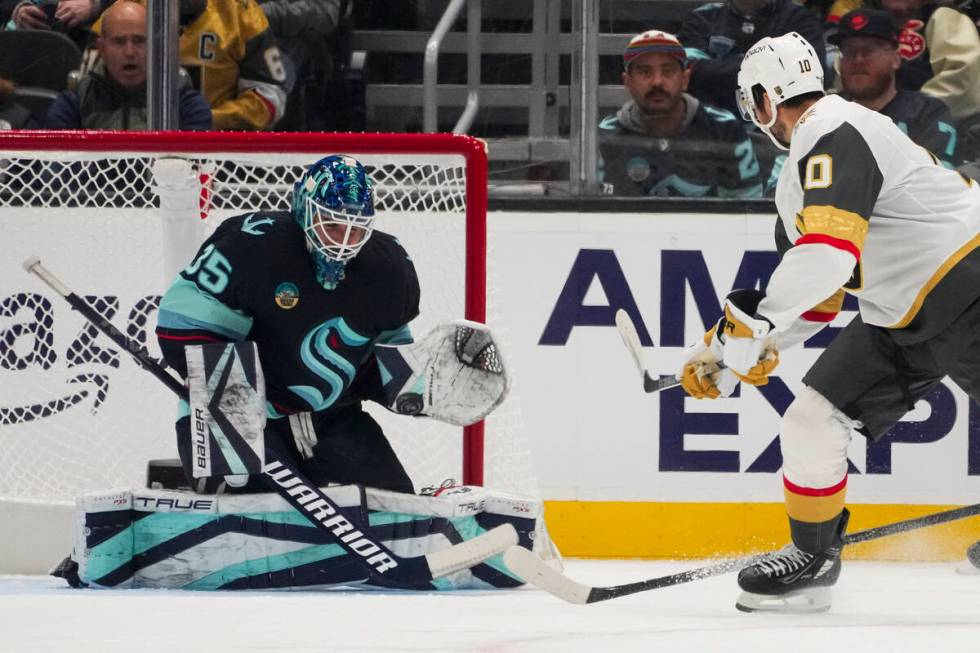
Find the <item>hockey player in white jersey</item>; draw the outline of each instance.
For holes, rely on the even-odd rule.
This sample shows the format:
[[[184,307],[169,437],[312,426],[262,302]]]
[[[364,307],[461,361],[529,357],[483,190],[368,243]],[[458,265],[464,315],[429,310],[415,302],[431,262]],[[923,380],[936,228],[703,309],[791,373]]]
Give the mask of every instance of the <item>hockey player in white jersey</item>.
[[[789,154],[778,180],[776,238],[781,257],[764,294],[754,290],[735,291],[726,301],[724,318],[687,355],[681,384],[691,396],[712,398],[730,393],[739,380],[761,386],[778,363],[778,352],[800,343],[831,321],[840,309],[845,290],[859,297],[859,315],[839,334],[804,377],[805,386],[784,415],[781,433],[784,496],[793,541],[771,558],[743,569],[737,578],[743,592],[736,606],[743,610],[822,610],[830,608],[829,588],[840,576],[842,539],[846,526],[847,449],[852,429],[876,441],[946,375],[980,402],[980,188],[977,183],[941,166],[930,152],[913,143],[886,117],[836,96],[824,96],[821,64],[812,46],[798,33],[761,39],[743,58],[738,78],[738,103],[743,114]],[[717,372],[713,360],[723,360],[728,369]]]

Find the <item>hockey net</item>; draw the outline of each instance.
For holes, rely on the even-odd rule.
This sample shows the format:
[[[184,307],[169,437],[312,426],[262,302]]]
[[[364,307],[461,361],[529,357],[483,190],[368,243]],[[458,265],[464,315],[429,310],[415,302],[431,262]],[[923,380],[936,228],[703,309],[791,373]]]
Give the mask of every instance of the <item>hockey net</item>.
[[[53,501],[69,499],[84,491],[144,484],[147,460],[177,457],[173,434],[176,398],[20,265],[32,253],[114,325],[160,358],[153,333],[159,299],[178,269],[190,262],[199,244],[224,218],[253,211],[288,209],[292,183],[311,162],[332,153],[350,154],[364,163],[374,181],[379,229],[395,234],[413,258],[422,288],[421,315],[411,326],[417,338],[438,322],[463,316],[491,324],[506,356],[509,335],[504,303],[486,280],[486,155],[481,141],[453,135],[203,134],[0,132],[0,270],[0,499]],[[529,450],[522,431],[518,393],[514,393],[483,425],[461,430],[429,420],[405,418],[372,408],[419,491],[452,482],[481,484],[525,494],[537,494]]]

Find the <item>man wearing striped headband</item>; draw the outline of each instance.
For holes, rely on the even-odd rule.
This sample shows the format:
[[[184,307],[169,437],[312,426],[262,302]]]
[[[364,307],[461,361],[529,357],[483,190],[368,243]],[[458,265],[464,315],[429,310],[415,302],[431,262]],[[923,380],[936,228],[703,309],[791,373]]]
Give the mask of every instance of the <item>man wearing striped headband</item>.
[[[685,49],[675,36],[666,32],[651,30],[633,37],[623,53],[624,70],[622,77],[624,87],[630,98],[616,114],[604,118],[599,124],[600,174],[607,192],[626,196],[751,197],[762,195],[762,186],[754,150],[741,122],[730,112],[703,104],[686,92],[690,77]]]

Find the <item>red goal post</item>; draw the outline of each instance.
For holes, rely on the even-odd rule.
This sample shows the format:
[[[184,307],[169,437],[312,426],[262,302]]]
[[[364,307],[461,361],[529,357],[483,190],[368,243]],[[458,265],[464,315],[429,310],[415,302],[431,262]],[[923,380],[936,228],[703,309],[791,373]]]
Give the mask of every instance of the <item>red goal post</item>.
[[[0,399],[0,477],[28,458],[2,453],[7,449],[49,437],[46,421],[62,443],[79,434],[78,424],[90,420],[79,411],[66,425],[52,426],[59,417],[24,408],[42,404],[46,397],[33,386],[52,388],[72,374],[52,372],[62,363],[69,368],[79,357],[78,345],[85,328],[73,324],[74,333],[45,333],[51,353],[46,360],[31,351],[25,329],[34,329],[35,346],[49,322],[64,322],[64,307],[49,305],[18,264],[35,253],[80,295],[102,300],[114,312],[111,270],[122,262],[138,262],[137,268],[156,266],[152,230],[131,234],[137,212],[163,211],[165,200],[152,197],[152,167],[159,158],[191,160],[199,185],[193,189],[202,214],[227,216],[252,210],[289,207],[282,198],[303,166],[331,153],[346,153],[364,161],[376,184],[379,210],[392,225],[411,225],[437,214],[453,214],[462,219],[463,264],[448,262],[427,281],[420,271],[423,300],[458,276],[463,276],[463,316],[487,323],[487,159],[485,143],[469,136],[446,134],[373,134],[189,132],[7,132],[0,132],[0,231],[6,231],[0,288],[0,386],[8,400]],[[484,423],[464,429],[460,481],[466,484],[484,484]],[[110,347],[87,337],[87,366],[133,367],[102,350]],[[433,253],[444,239],[421,235],[425,247],[405,245],[420,267],[430,258],[442,260],[443,254]],[[146,319],[133,308],[129,323],[116,325],[138,330],[148,347]],[[430,319],[459,317],[459,308],[448,307],[430,310]],[[0,497],[21,495],[20,489],[0,482]],[[76,441],[69,446],[78,448],[60,464],[75,462],[83,446]],[[128,370],[123,381],[112,386],[142,384]],[[91,277],[77,267],[80,260],[91,261]],[[38,321],[26,327],[19,321],[32,312]],[[58,484],[51,494],[63,496],[65,490]],[[133,424],[112,426],[128,432]],[[127,247],[139,240],[144,250]],[[57,465],[45,474],[60,474]],[[151,292],[142,285],[135,294]]]

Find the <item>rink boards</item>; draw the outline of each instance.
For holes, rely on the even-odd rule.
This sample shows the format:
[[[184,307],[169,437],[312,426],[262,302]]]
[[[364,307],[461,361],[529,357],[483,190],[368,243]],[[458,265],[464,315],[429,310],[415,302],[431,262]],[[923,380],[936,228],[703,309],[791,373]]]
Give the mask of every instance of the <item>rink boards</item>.
[[[488,286],[506,317],[509,349],[504,352],[514,372],[524,432],[532,450],[540,495],[548,501],[546,515],[551,533],[567,556],[703,557],[771,547],[786,539],[777,441],[779,417],[800,387],[800,379],[835,332],[854,316],[852,303],[823,334],[803,348],[785,353],[769,387],[744,389],[737,397],[711,402],[689,400],[677,389],[655,395],[643,393],[639,376],[615,329],[613,315],[621,307],[635,316],[652,375],[676,372],[685,345],[694,341],[720,314],[721,300],[731,288],[753,286],[767,279],[776,263],[770,214],[508,212],[489,213]],[[872,526],[950,506],[975,502],[980,495],[980,409],[947,379],[881,442],[869,447],[860,436],[852,442],[848,501],[854,511],[853,528]],[[855,547],[850,554],[865,557],[939,559],[961,558],[966,542],[980,537],[980,525],[974,520],[919,532],[912,543],[898,539]],[[24,252],[3,250],[11,279],[26,290],[29,280],[16,269]],[[92,264],[86,250],[61,256],[59,268],[70,270]],[[155,235],[149,232],[129,241],[134,247],[151,247]],[[166,423],[146,428],[170,431]]]
[[[766,283],[776,263],[772,214],[497,213],[489,214],[494,265],[512,316],[520,316],[513,359],[521,388],[524,419],[552,532],[564,552],[571,555],[683,557],[735,553],[779,545],[788,535],[782,497],[778,440],[779,418],[801,386],[800,379],[833,336],[857,313],[853,297],[833,323],[804,347],[782,353],[780,366],[768,387],[742,389],[739,396],[711,402],[687,399],[679,389],[647,395],[614,326],[614,312],[621,307],[634,315],[652,376],[677,372],[684,348],[719,318],[723,297],[732,289]],[[870,445],[857,433],[851,444],[848,502],[853,508],[852,531],[919,515],[948,506],[975,503],[980,495],[980,409],[947,378],[878,444]],[[849,554],[861,557],[932,559],[962,558],[966,542],[980,539],[980,520],[975,519],[852,548]]]

